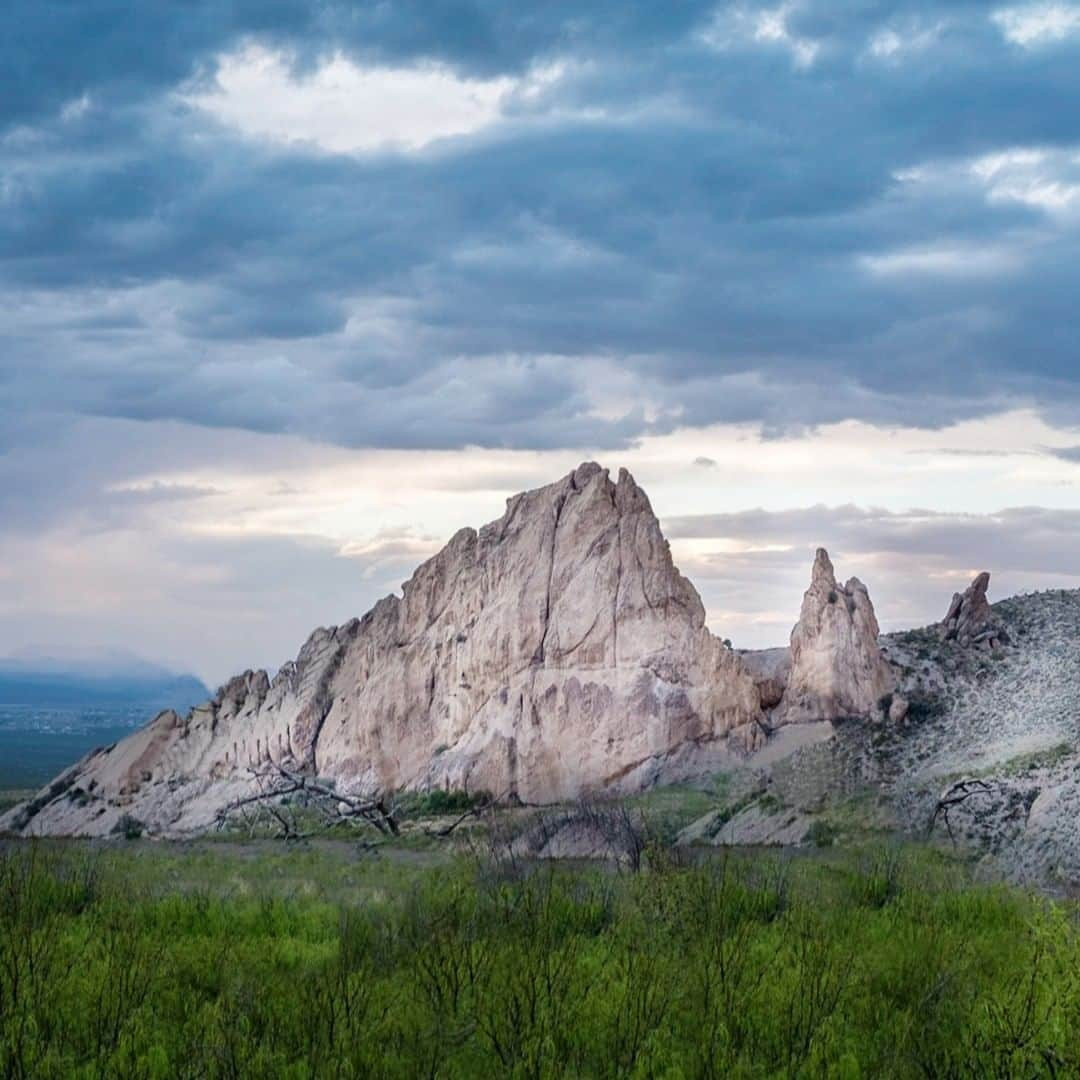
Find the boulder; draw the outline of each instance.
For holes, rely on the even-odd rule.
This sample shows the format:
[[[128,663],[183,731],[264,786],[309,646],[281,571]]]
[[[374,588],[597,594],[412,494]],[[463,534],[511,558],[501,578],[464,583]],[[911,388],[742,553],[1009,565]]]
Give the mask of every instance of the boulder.
[[[744,666],[753,678],[758,689],[762,707],[766,711],[774,709],[782,701],[791,670],[791,648],[776,648],[774,649],[740,651],[739,656]]]
[[[907,719],[910,709],[910,703],[908,699],[899,694],[893,694],[888,709],[888,718],[891,723],[898,724],[902,723]]]

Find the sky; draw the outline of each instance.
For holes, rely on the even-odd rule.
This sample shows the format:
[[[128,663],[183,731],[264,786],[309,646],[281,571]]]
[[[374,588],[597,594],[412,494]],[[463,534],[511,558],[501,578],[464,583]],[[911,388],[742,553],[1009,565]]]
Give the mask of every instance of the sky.
[[[314,628],[361,614],[459,529],[499,517],[507,495],[554,480],[585,459],[631,470],[650,495],[679,565],[700,589],[713,630],[743,647],[783,644],[796,617],[816,546],[829,547],[840,575],[866,581],[886,630],[933,621],[978,569],[993,572],[993,595],[1080,585],[1080,3],[818,0],[782,4],[576,0],[189,1],[7,0],[0,22],[0,653],[127,650],[218,682],[244,667],[278,667]]]

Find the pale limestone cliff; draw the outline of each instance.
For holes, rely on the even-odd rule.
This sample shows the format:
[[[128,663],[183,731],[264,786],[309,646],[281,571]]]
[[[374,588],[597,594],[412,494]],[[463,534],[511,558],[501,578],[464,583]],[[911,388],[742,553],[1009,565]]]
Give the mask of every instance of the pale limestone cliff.
[[[739,658],[707,630],[699,594],[677,570],[647,498],[625,470],[614,484],[605,470],[590,462],[555,484],[513,497],[501,518],[478,531],[463,529],[404,586],[402,597],[385,597],[366,616],[340,627],[318,630],[271,682],[265,672],[246,672],[184,718],[170,711],[115,746],[87,756],[31,802],[13,810],[0,825],[33,833],[109,833],[128,814],[160,834],[205,829],[217,812],[251,784],[249,768],[273,761],[335,779],[342,789],[375,791],[451,786],[515,796],[525,802],[552,802],[595,791],[632,790],[706,766],[759,744],[764,735],[759,690]]]
[[[813,568],[811,583],[804,597],[800,617],[791,635],[791,666],[780,703],[769,719],[775,725],[849,718],[871,718],[893,711],[892,719],[900,719],[906,710],[893,698],[894,678],[878,644],[879,626],[866,588],[856,577],[839,586],[827,551],[819,548]]]

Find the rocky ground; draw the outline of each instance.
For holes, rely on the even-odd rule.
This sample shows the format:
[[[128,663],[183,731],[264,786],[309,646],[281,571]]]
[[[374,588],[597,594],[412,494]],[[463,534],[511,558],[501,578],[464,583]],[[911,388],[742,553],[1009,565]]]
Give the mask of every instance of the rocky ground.
[[[993,617],[1009,643],[990,649],[943,639],[939,626],[884,636],[881,647],[897,675],[898,691],[911,702],[908,716],[902,724],[849,722],[835,725],[832,738],[813,738],[787,756],[762,752],[732,776],[728,802],[685,830],[684,841],[721,843],[830,843],[878,829],[928,837],[969,854],[1012,879],[1071,892],[1080,889],[1080,590],[1045,592],[1012,598],[993,606]]]

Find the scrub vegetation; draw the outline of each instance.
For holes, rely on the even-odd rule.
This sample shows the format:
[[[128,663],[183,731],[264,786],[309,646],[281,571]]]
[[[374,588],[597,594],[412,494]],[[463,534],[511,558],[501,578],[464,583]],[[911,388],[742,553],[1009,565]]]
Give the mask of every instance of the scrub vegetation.
[[[705,1077],[1060,1076],[1080,1074],[1080,941],[1071,904],[972,881],[963,866],[925,848],[813,849],[804,857],[650,847],[637,872],[592,863],[503,861],[441,849],[388,848],[365,853],[340,842],[272,847],[268,841],[169,845],[136,840],[97,847],[68,843],[13,842],[0,849],[0,1077]]]

